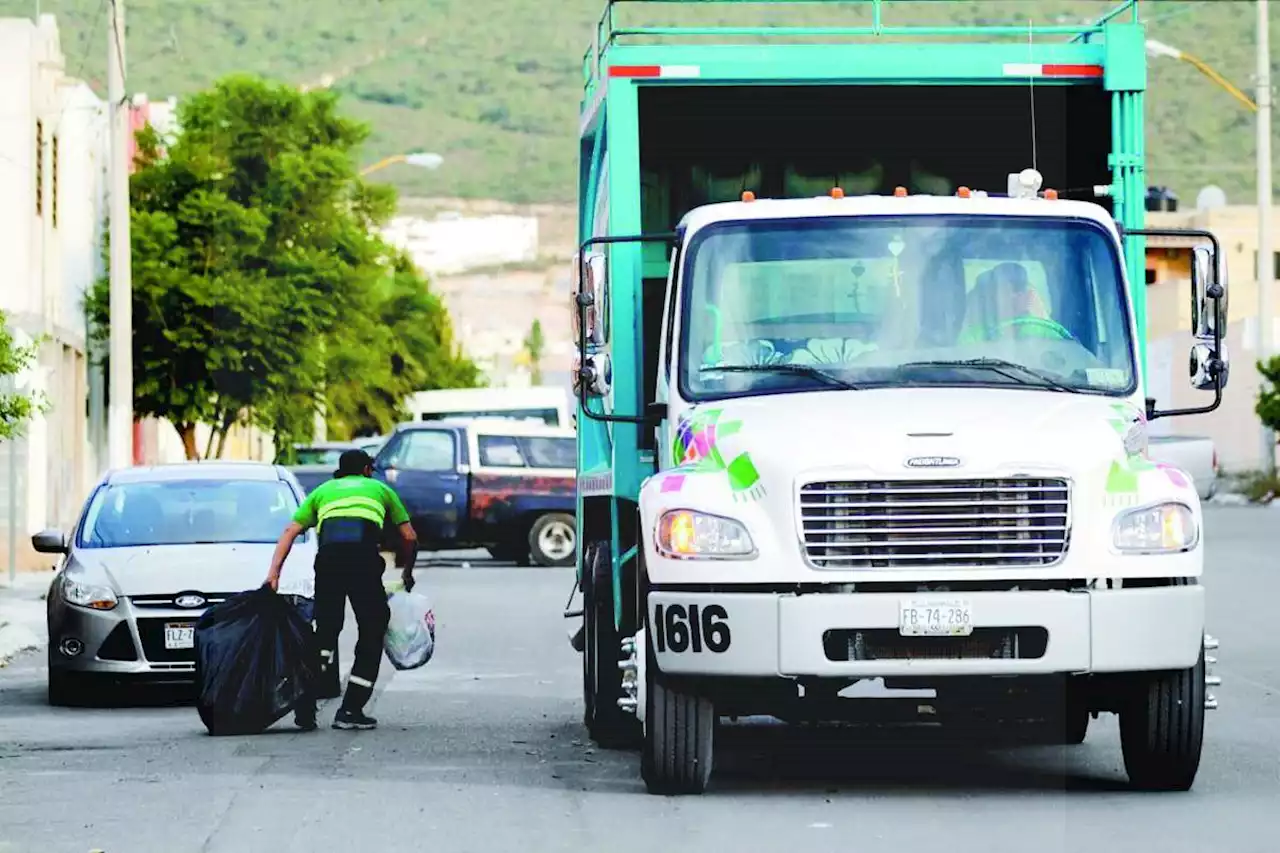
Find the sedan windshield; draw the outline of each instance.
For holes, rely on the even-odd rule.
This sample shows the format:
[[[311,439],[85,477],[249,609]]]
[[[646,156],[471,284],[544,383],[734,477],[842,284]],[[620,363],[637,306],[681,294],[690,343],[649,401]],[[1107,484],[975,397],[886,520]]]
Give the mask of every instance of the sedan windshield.
[[[128,483],[108,486],[97,493],[87,511],[77,544],[82,548],[102,548],[223,543],[275,543],[299,505],[293,493],[285,483],[274,481],[231,480],[187,480],[162,482]]]
[[[912,385],[992,386],[1120,395],[1132,392],[1136,376],[1118,251],[1112,236],[1094,223],[1056,218],[877,216],[873,217],[775,220],[711,226],[692,237],[684,270],[680,387],[687,399],[698,400],[766,393]]]

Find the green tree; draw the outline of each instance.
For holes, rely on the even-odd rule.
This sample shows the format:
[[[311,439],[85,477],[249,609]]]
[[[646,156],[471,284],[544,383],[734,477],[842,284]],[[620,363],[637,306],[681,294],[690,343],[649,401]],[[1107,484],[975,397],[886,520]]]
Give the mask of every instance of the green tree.
[[[401,404],[413,392],[443,388],[474,387],[480,383],[477,367],[459,351],[446,309],[404,252],[394,251],[390,253],[390,270],[377,285],[368,313],[351,318],[335,338],[334,356],[328,360],[326,381],[327,425],[331,434],[340,437],[386,432],[408,416]]]
[[[37,356],[41,340],[36,340],[24,346],[18,345],[9,329],[7,315],[0,311],[0,388],[5,388],[0,393],[0,440],[8,440],[22,435],[31,418],[49,410],[48,400],[40,393],[21,393],[10,384],[14,378],[33,364]]]
[[[529,360],[532,385],[542,385],[541,360],[545,351],[545,341],[540,320],[534,319],[529,332],[524,340],[523,345]]]
[[[228,430],[239,421],[271,430],[279,447],[310,436],[315,411],[326,407],[325,393],[334,386],[343,408],[376,407],[381,388],[376,377],[352,371],[347,359],[389,362],[396,341],[371,319],[380,315],[388,269],[396,269],[392,250],[374,231],[395,209],[394,189],[362,182],[355,167],[358,148],[371,132],[368,126],[339,114],[337,96],[327,91],[311,92],[236,74],[182,102],[178,112],[179,136],[167,145],[150,129],[139,135],[138,169],[131,178],[135,411],[172,421],[182,437],[187,458],[200,458],[195,429],[200,422],[213,427],[204,456],[221,456]],[[87,302],[98,337],[108,335],[108,286],[104,279]],[[448,317],[443,314],[432,321],[448,330]]]
[[[1258,361],[1256,365],[1262,380],[1258,393],[1255,411],[1264,425],[1273,430],[1280,430],[1280,356],[1274,356],[1266,361]]]

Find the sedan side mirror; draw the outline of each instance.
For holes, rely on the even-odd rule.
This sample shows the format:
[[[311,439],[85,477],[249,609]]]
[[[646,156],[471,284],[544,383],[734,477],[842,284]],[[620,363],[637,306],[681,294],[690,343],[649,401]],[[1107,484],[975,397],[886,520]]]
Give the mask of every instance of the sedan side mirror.
[[[61,530],[49,529],[36,534],[32,536],[32,544],[37,553],[49,553],[66,554],[69,550],[66,536]]]

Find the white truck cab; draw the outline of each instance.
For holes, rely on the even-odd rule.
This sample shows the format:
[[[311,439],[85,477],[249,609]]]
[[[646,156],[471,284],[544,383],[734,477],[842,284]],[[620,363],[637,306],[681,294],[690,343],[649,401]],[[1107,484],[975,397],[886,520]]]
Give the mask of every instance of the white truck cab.
[[[743,201],[702,206],[683,217],[668,287],[656,392],[666,416],[657,430],[658,472],[643,484],[639,497],[641,629],[625,647],[623,704],[644,724],[646,773],[690,793],[707,784],[716,719],[725,714],[805,714],[857,680],[883,678],[887,687],[931,687],[944,720],[1001,725],[1013,718],[1047,720],[1063,743],[1083,741],[1091,714],[1118,712],[1128,774],[1140,788],[1188,789],[1199,765],[1205,708],[1214,706],[1205,630],[1202,513],[1195,487],[1185,472],[1147,460],[1147,418],[1136,323],[1116,225],[1098,204],[1039,197],[988,197],[962,190],[957,196],[872,196]],[[1011,700],[1013,685],[1029,686],[1030,705]]]

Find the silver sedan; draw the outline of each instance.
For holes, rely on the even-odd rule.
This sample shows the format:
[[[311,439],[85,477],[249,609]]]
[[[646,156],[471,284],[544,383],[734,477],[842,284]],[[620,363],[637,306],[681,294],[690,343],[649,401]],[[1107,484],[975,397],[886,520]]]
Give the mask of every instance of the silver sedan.
[[[37,551],[64,555],[47,597],[49,703],[78,704],[93,698],[94,685],[102,682],[191,681],[195,672],[194,627],[206,608],[263,583],[277,539],[305,494],[295,478],[282,467],[261,463],[202,462],[115,470],[96,485],[72,531],[47,530],[32,538]],[[280,593],[308,599],[313,598],[315,537],[310,532],[296,543],[282,573]]]

